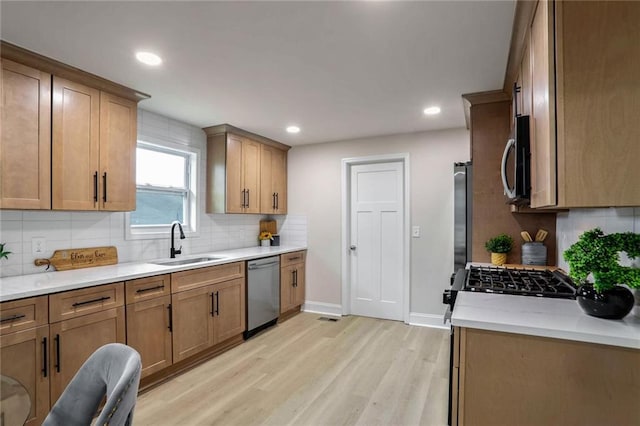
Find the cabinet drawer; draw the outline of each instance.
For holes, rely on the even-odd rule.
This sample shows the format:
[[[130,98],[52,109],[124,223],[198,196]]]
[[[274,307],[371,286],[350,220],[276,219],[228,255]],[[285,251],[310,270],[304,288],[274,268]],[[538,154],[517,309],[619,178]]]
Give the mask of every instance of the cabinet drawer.
[[[171,274],[171,292],[175,293],[204,286],[237,278],[243,278],[245,275],[245,265],[243,261],[233,263],[178,272]]]
[[[285,267],[293,264],[304,263],[306,259],[306,251],[298,251],[296,252],[288,253],[281,255],[281,259],[280,266]]]
[[[50,323],[64,320],[102,311],[120,306],[124,306],[124,282],[117,283],[70,291],[56,294],[50,295]]]
[[[130,304],[139,301],[152,299],[158,297],[170,295],[171,291],[170,284],[171,275],[167,274],[165,275],[161,275],[127,281],[125,283],[125,290],[126,304]]]
[[[40,296],[38,297],[29,298],[14,301],[4,302],[0,304],[0,335],[14,332],[31,328],[48,323],[48,296]]]

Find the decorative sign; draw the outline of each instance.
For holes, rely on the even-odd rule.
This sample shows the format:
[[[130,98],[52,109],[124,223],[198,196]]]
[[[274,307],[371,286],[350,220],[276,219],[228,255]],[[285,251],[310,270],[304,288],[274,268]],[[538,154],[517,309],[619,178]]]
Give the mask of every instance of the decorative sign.
[[[107,246],[105,247],[99,247],[75,249],[56,250],[50,259],[35,259],[36,266],[52,265],[59,271],[117,264],[118,263],[117,252],[117,248],[113,246]]]

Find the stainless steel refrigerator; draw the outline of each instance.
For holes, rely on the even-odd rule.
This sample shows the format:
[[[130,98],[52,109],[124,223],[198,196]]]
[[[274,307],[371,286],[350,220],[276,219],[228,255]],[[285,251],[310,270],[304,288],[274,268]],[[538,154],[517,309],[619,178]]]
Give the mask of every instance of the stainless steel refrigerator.
[[[472,221],[472,166],[471,162],[465,162],[463,163],[454,163],[454,272],[461,268],[465,268],[467,262],[471,261],[471,255],[472,245],[471,241]]]

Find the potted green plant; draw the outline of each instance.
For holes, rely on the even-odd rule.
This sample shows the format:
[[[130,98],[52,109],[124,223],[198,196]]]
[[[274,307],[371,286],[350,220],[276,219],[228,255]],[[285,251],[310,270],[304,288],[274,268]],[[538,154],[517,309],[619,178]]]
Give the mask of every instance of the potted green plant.
[[[507,257],[507,253],[511,251],[513,244],[513,238],[505,234],[501,234],[497,236],[490,239],[485,243],[485,247],[491,254],[491,262],[492,264],[500,266],[506,263]]]
[[[0,243],[0,259],[4,259],[2,258],[8,259],[8,255],[12,253],[11,251],[6,251],[5,249],[6,243]]]
[[[626,252],[627,256],[632,259],[640,256],[640,235],[632,232],[605,234],[599,227],[585,232],[579,237],[578,241],[562,254],[570,267],[569,276],[580,285],[577,292],[577,301],[585,312],[590,315],[603,318],[620,319],[627,315],[633,306],[634,302],[633,294],[626,288],[618,284],[624,284],[633,289],[640,289],[640,269],[620,265],[619,252]],[[592,276],[593,283],[587,281]]]

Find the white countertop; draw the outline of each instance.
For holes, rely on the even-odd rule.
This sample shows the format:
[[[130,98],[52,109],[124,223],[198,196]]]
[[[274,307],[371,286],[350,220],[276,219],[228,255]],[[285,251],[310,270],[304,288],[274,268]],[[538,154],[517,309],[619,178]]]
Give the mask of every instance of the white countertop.
[[[272,256],[307,249],[303,246],[283,246],[260,247],[260,246],[224,251],[185,256],[177,256],[184,259],[210,256],[224,257],[222,259],[186,265],[178,265],[172,266],[149,263],[154,261],[122,263],[114,265],[64,271],[55,271],[28,275],[0,278],[0,302],[82,288],[143,277],[164,274],[173,272],[254,259]]]
[[[640,319],[630,314],[621,320],[600,319],[585,314],[575,300],[532,297],[527,296],[459,291],[457,295],[451,321],[452,325],[456,326],[553,338],[640,349]]]

